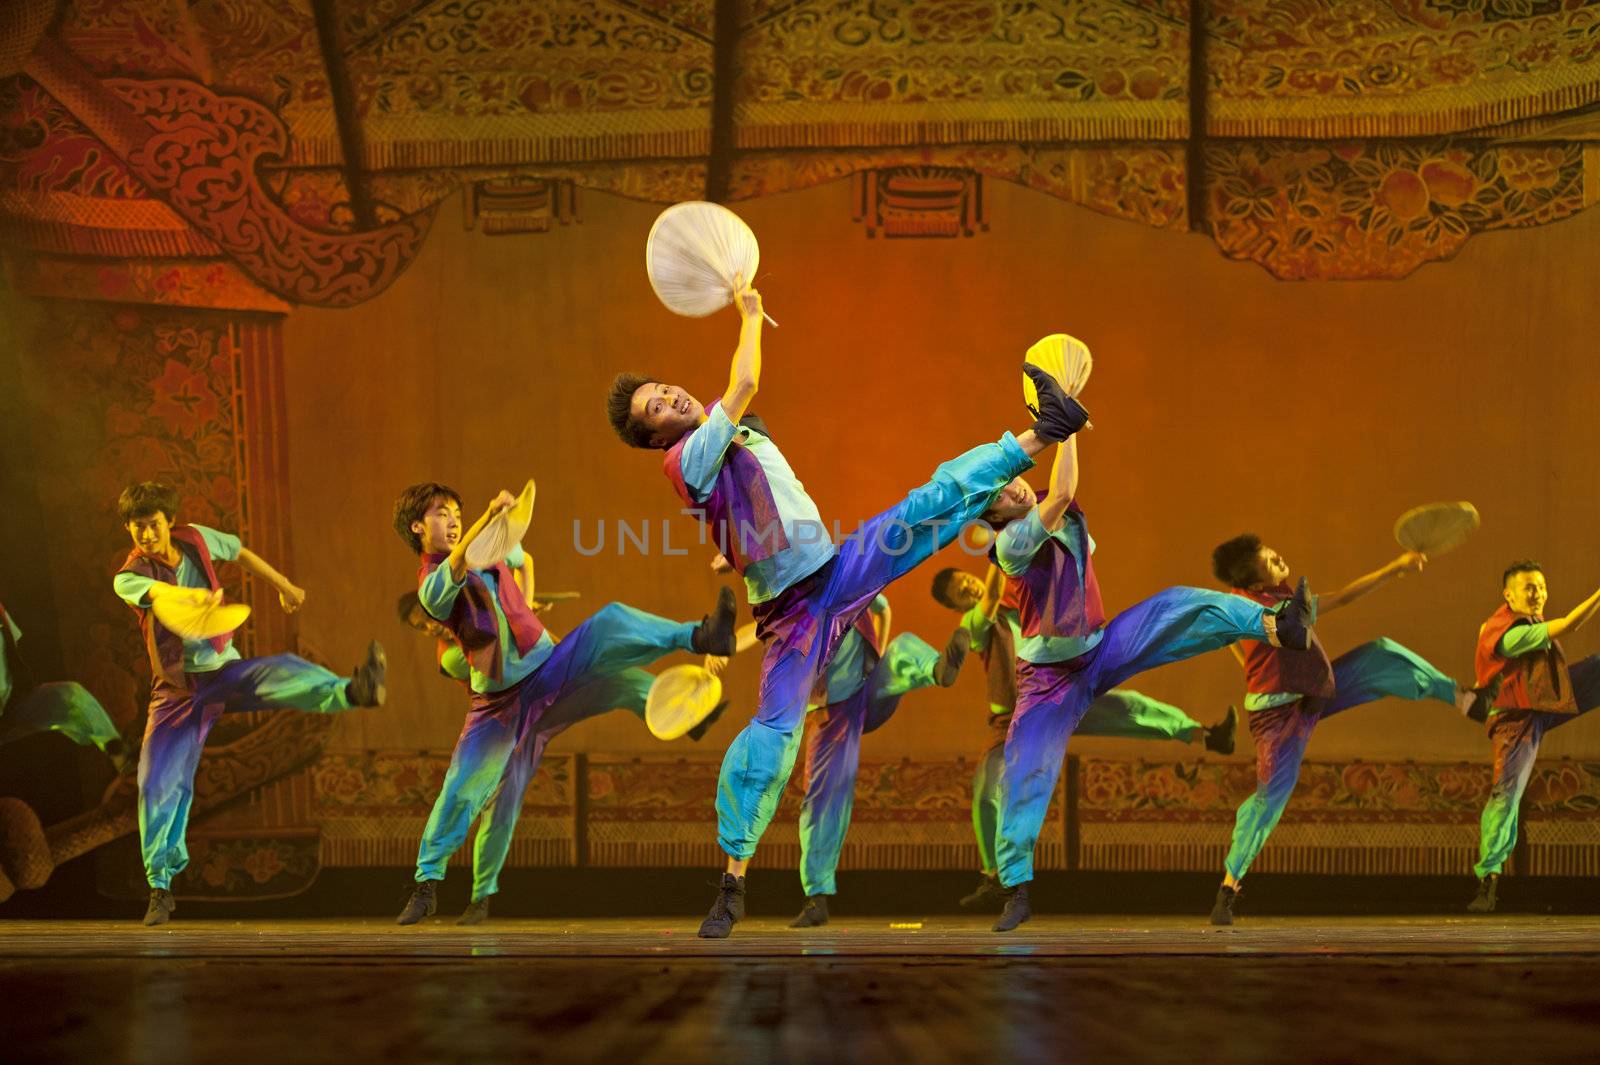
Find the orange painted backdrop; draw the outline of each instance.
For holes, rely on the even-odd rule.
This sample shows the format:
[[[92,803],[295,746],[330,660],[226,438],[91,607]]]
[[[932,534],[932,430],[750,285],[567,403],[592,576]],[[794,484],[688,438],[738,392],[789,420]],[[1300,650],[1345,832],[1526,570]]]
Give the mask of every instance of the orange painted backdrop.
[[[888,505],[944,457],[1026,423],[1020,404],[1020,352],[1039,335],[1065,329],[1090,343],[1098,362],[1085,398],[1097,426],[1082,439],[1082,486],[1109,610],[1117,610],[1170,583],[1209,584],[1210,547],[1240,530],[1258,530],[1318,586],[1332,587],[1381,564],[1398,551],[1389,530],[1399,512],[1421,501],[1471,499],[1485,516],[1481,534],[1428,570],[1326,620],[1321,633],[1333,653],[1381,633],[1402,641],[1450,672],[1468,670],[1476,627],[1495,605],[1500,567],[1526,554],[1547,565],[1554,610],[1568,608],[1600,583],[1597,400],[1600,214],[1553,227],[1479,236],[1454,262],[1426,267],[1404,282],[1285,283],[1221,257],[1213,243],[1109,219],[1012,185],[989,183],[991,232],[970,240],[870,241],[850,219],[848,182],[739,205],[763,243],[762,291],[781,328],[767,331],[761,412],[827,517],[851,523]],[[694,537],[659,471],[659,455],[625,449],[602,420],[602,395],[614,371],[632,367],[672,378],[708,400],[722,388],[738,325],[731,311],[706,320],[677,319],[656,302],[643,272],[643,243],[657,206],[586,193],[582,224],[537,236],[488,238],[464,230],[449,205],[416,264],[381,298],[348,311],[296,310],[285,327],[295,576],[310,592],[301,635],[342,664],[370,631],[391,648],[391,705],[341,719],[334,747],[446,748],[461,724],[461,691],[434,675],[431,648],[394,620],[393,599],[411,585],[415,562],[388,527],[391,502],[403,484],[428,477],[456,485],[475,514],[493,490],[537,477],[540,497],[530,536],[540,586],[584,593],[547,617],[558,632],[612,598],[671,615],[699,616],[717,585],[699,548],[683,558],[606,553],[587,559],[572,548],[574,518],[592,544],[598,521],[670,519],[679,547]],[[1387,703],[1327,723],[1313,742],[1312,757],[1488,758],[1482,732],[1441,707]],[[985,740],[982,670],[971,667],[953,690],[917,693],[868,745],[869,756],[970,754]],[[1137,686],[1209,721],[1240,694],[1238,666],[1221,652],[1142,677]],[[891,590],[896,624],[939,643],[955,619],[926,594],[939,560]],[[566,749],[661,751],[634,719],[613,714],[558,741]],[[757,672],[752,658],[730,672],[735,707],[705,745],[720,751],[749,714]],[[1577,722],[1547,741],[1549,753],[1600,754],[1600,721]],[[1076,750],[1178,757],[1178,746],[1085,739]],[[1600,649],[1600,624],[1568,641],[1573,657]]]

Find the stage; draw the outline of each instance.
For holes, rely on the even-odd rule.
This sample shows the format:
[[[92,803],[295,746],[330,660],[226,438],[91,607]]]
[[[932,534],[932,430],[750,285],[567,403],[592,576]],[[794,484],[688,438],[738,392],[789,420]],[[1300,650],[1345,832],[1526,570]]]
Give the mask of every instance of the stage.
[[[170,925],[152,931],[132,922],[0,921],[0,993],[6,1002],[7,1060],[230,1062],[527,1059],[537,1061],[988,1061],[1355,1060],[1596,1060],[1600,918],[1251,918],[1231,929],[1212,929],[1194,918],[1038,917],[1016,935],[997,937],[976,917],[848,918],[802,934],[768,918],[747,920],[727,942],[698,941],[690,919],[503,920],[464,930],[442,918],[408,930],[382,920],[184,921],[182,909]]]

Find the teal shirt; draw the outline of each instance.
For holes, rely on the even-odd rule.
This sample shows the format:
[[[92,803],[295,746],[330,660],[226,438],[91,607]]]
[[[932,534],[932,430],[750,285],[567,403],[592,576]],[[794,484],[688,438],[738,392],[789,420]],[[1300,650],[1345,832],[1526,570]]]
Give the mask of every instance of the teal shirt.
[[[1080,513],[1069,511],[1064,517],[1061,527],[1053,532],[1046,530],[1036,505],[1025,517],[1012,522],[1001,531],[996,542],[996,559],[1002,571],[1010,577],[1021,576],[1048,540],[1053,539],[1062,545],[1076,562],[1080,586],[1085,581],[1086,561],[1097,548]],[[1018,657],[1027,662],[1044,664],[1066,661],[1083,655],[1098,645],[1104,634],[1104,626],[1085,636],[1020,636],[1017,643]]]
[[[704,502],[710,495],[729,448],[738,438],[759,462],[772,493],[789,546],[766,559],[747,563],[743,575],[750,605],[768,601],[823,566],[836,552],[819,512],[776,444],[754,428],[734,426],[719,402],[707,410],[707,420],[688,436],[680,456],[683,479],[695,501]],[[728,534],[738,545],[739,530],[729,530]],[[759,538],[767,531],[758,529],[749,534]]]
[[[867,671],[865,665],[867,649],[866,640],[852,627],[846,634],[827,668],[826,679],[826,705],[836,705],[855,695],[865,683]],[[872,613],[880,615],[889,608],[888,600],[880,593],[868,607]]]
[[[482,693],[502,691],[511,688],[538,669],[554,651],[554,642],[547,631],[543,632],[534,646],[525,654],[520,654],[498,599],[499,591],[494,570],[477,570],[477,574],[488,585],[497,620],[501,675],[498,681],[483,673],[469,667],[469,682],[472,691]],[[466,582],[466,574],[459,582],[452,579],[449,564],[440,564],[424,579],[418,591],[419,599],[425,610],[437,620],[446,621],[452,613],[455,601]],[[525,558],[523,548],[518,544],[506,558],[504,563],[514,571],[522,566]]]
[[[212,672],[241,657],[230,638],[225,648],[220,654],[207,640],[183,640],[184,671],[188,673]],[[214,563],[237,561],[242,545],[238,537],[196,524],[190,526],[202,537]],[[137,609],[149,609],[146,596],[154,581],[150,578],[131,573],[118,573],[114,578],[114,589],[119,597]],[[181,587],[204,589],[209,587],[204,572],[190,561],[188,555],[180,550],[180,560],[176,568],[174,582]]]

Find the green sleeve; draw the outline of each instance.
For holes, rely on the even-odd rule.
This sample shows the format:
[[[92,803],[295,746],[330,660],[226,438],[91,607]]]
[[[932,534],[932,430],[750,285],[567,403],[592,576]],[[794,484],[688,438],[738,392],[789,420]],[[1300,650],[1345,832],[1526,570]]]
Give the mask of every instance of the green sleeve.
[[[470,669],[466,656],[459,646],[452,645],[444,653],[440,659],[440,669],[443,674],[457,681],[466,682],[470,680]]]
[[[1514,658],[1547,649],[1552,643],[1547,622],[1516,624],[1501,637],[1496,649],[1497,653],[1504,658]]]
[[[960,626],[969,632],[972,650],[982,652],[987,648],[993,621],[985,612],[981,603],[969,609],[961,619]]]

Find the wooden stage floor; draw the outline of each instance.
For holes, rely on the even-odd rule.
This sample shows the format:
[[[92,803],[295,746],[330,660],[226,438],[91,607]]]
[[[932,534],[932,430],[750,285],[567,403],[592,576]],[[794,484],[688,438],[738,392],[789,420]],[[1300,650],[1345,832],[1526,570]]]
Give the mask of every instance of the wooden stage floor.
[[[0,920],[0,1060],[188,1063],[424,1061],[677,1062],[856,1061],[919,1065],[925,1062],[1364,1061],[1600,1061],[1600,917],[1385,918],[1250,918],[1232,929],[1213,930],[1192,918],[1039,917],[1011,936],[996,936],[974,917],[883,919],[845,919],[818,931],[793,932],[776,920],[749,920],[726,942],[700,942],[686,919],[503,920],[464,930],[443,919],[406,930],[382,920],[184,921],[182,910],[165,929],[144,929],[135,922]]]

